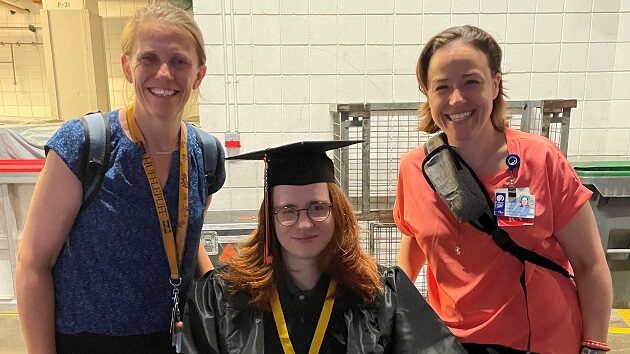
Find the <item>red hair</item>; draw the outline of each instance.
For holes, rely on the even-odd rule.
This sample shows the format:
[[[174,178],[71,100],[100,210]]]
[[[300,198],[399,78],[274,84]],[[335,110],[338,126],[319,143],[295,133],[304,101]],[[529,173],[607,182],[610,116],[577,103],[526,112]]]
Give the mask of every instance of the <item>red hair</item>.
[[[359,243],[359,226],[352,210],[352,206],[346,196],[334,182],[327,183],[332,206],[332,214],[334,221],[334,230],[332,239],[326,247],[320,254],[318,260],[318,267],[322,273],[335,280],[342,286],[355,292],[367,303],[374,302],[382,291],[381,277],[378,272],[376,261],[361,249]],[[273,257],[273,263],[268,265],[264,263],[263,254],[266,216],[261,206],[257,229],[242,243],[237,248],[237,254],[227,262],[229,269],[221,275],[231,284],[231,291],[245,291],[250,295],[252,304],[260,308],[269,309],[270,300],[277,283],[276,272],[284,267],[280,245],[277,239],[273,225],[273,220],[269,220],[271,240],[270,250]]]

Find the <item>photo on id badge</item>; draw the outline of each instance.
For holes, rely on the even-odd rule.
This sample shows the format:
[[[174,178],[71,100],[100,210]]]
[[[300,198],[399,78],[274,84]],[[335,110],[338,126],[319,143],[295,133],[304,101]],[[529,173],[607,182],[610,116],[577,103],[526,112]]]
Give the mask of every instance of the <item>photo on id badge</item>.
[[[529,193],[529,188],[517,188],[516,191],[510,191],[507,188],[503,189],[497,189],[495,192],[495,214],[498,218],[498,222],[499,226],[511,226],[532,225],[535,214],[535,197]]]

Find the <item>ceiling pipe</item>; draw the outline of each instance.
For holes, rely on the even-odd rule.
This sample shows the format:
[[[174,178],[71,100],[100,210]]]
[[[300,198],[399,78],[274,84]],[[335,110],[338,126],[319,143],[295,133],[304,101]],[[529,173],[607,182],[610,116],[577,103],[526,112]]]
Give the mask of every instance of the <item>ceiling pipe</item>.
[[[27,25],[29,26],[0,26],[0,29],[19,30],[28,30],[31,32],[36,33],[38,28],[41,29],[42,27],[32,25],[32,24]]]
[[[30,12],[30,10],[23,8],[17,6],[6,2],[7,1],[1,0],[0,1],[0,7],[4,7],[10,10],[11,12],[16,13],[25,14],[29,14]]]

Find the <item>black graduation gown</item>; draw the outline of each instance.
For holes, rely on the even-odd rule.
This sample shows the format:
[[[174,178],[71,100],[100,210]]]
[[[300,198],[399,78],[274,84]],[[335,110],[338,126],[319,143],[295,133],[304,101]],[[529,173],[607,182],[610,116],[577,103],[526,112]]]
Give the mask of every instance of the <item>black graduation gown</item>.
[[[467,353],[426,302],[399,267],[380,269],[384,279],[385,289],[378,301],[372,304],[363,304],[356,294],[339,286],[331,318],[320,353],[393,353]],[[269,342],[277,333],[271,312],[261,310],[249,304],[249,296],[243,292],[230,293],[226,282],[217,271],[211,271],[195,282],[187,302],[184,317],[184,328],[183,353],[225,354],[248,353],[283,353],[278,341]],[[318,304],[306,318],[318,319],[328,285],[328,279],[324,278],[309,294],[301,294],[286,283],[278,286],[290,336],[295,347],[308,346],[297,342],[310,343],[315,324],[300,326],[300,321],[295,314],[304,313],[298,305],[289,303],[300,295],[306,295],[307,300]],[[292,331],[292,327],[301,329],[297,337]]]

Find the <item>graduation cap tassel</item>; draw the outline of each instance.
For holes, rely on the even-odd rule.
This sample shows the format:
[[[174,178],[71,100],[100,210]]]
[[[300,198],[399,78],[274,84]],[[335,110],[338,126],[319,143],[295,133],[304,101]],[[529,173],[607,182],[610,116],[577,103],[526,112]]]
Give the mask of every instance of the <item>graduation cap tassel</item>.
[[[268,175],[268,158],[266,155],[264,158],[265,169],[264,176],[264,206],[265,224],[264,247],[264,264],[268,265],[272,264],[272,257],[270,253],[270,231],[269,227],[271,215],[269,196]]]

